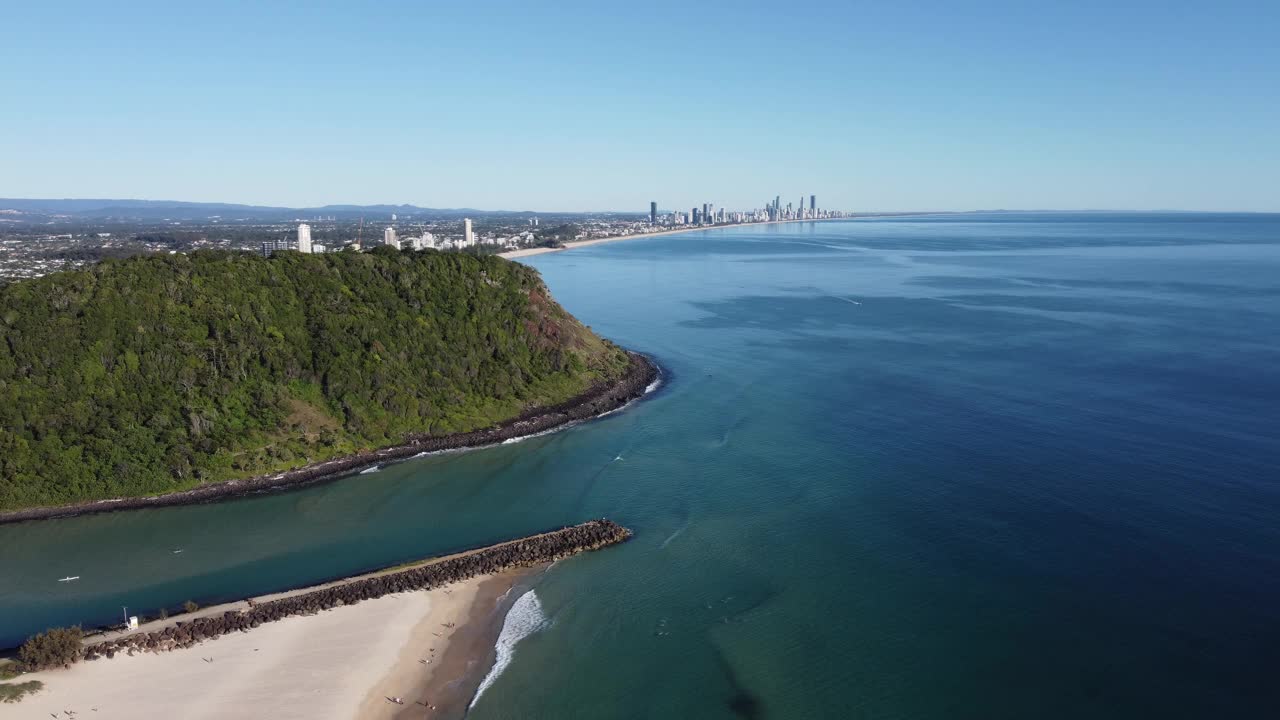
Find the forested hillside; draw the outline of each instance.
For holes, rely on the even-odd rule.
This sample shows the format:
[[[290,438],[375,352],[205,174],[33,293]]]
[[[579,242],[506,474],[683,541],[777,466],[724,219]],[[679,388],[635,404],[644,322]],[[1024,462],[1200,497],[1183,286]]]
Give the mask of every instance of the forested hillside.
[[[0,289],[0,509],[159,493],[269,472],[400,441],[408,433],[444,434],[490,426],[530,407],[565,401],[599,380],[621,374],[629,361],[623,351],[594,335],[551,300],[536,271],[498,258],[384,249],[309,256],[287,251],[269,259],[247,254],[212,252],[112,260],[86,269],[12,283]]]

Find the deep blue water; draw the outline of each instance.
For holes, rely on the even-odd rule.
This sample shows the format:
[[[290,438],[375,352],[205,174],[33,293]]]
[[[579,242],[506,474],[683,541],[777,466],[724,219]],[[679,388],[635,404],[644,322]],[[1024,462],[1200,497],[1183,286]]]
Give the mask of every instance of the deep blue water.
[[[559,563],[535,589],[548,620],[517,646],[513,662],[474,706],[474,718],[733,717],[801,718],[1260,717],[1280,712],[1280,354],[1280,215],[1008,214],[865,220],[728,229],[603,245],[532,258],[561,304],[604,335],[654,356],[669,372],[663,389],[628,411],[557,434],[483,451],[429,458],[301,491],[234,502],[0,528],[0,640],[7,643],[47,624],[110,621],[124,604],[141,607],[238,597],[607,514],[638,531],[628,545]],[[67,573],[84,577],[71,587],[53,581]]]

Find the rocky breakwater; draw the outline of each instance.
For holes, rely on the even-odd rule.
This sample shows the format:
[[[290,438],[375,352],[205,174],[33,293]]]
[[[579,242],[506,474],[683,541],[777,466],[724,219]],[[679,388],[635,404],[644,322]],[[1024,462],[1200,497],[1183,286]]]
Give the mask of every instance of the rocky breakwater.
[[[86,645],[82,656],[87,660],[115,657],[116,653],[160,652],[187,647],[234,632],[247,631],[262,624],[300,615],[306,615],[391,594],[436,588],[474,577],[550,562],[583,552],[623,542],[631,537],[631,531],[609,520],[600,519],[472,551],[404,570],[383,573],[255,605],[245,611],[228,611],[219,616],[202,617],[186,622],[176,622],[161,630],[142,632],[112,640]]]

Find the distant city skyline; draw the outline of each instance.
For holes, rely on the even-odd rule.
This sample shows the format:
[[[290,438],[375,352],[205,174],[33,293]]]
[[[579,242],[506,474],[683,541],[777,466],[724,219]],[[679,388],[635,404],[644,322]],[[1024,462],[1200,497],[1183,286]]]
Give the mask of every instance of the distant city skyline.
[[[173,198],[292,207],[375,203],[545,211],[643,211],[649,199],[714,197],[720,207],[755,207],[763,190],[820,188],[823,206],[858,212],[983,209],[1280,210],[1280,94],[1268,89],[1280,72],[1280,4],[1229,2],[1177,8],[1144,0],[1116,5],[865,5],[819,0],[804,7],[803,22],[785,21],[775,3],[710,0],[697,8],[703,23],[672,22],[689,8],[661,0],[638,11],[590,3],[530,4],[499,0],[473,5],[398,6],[390,11],[236,2],[186,8],[181,19],[141,3],[18,4],[6,11],[6,57],[0,75],[13,109],[0,116],[0,196]]]

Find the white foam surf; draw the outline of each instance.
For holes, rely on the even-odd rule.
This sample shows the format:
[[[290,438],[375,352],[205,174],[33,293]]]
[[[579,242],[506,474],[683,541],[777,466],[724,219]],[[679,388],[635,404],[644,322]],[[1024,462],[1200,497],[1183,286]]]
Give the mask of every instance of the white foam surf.
[[[374,466],[363,470],[358,473],[362,475],[365,474],[369,474],[378,472],[380,470],[380,466]]]
[[[500,444],[505,445],[518,443],[528,439],[553,434],[560,431],[581,423],[583,421],[573,421],[541,431],[533,433],[518,436],[501,441]]]
[[[662,376],[660,372],[655,376],[653,381],[647,385],[644,391],[644,394],[648,394],[652,392],[660,386],[662,382]]]
[[[485,692],[501,675],[513,659],[516,646],[523,639],[543,628],[548,621],[537,596],[533,590],[529,590],[514,602],[504,620],[502,629],[495,645],[496,655],[494,664],[479,686],[467,710],[470,710]]]

